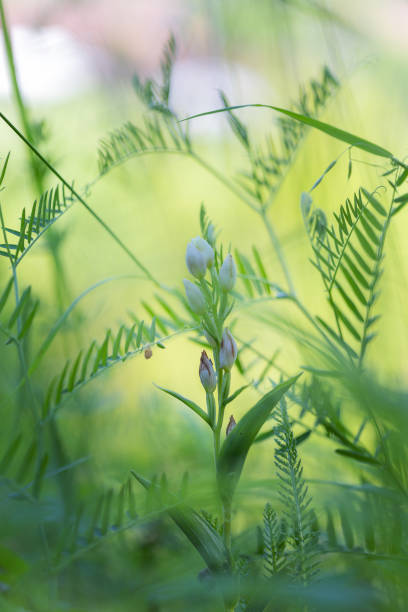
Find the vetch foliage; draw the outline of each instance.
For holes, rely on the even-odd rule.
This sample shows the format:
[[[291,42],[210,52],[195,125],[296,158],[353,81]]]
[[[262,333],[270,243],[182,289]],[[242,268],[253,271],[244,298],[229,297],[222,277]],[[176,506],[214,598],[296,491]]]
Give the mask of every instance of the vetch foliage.
[[[259,217],[280,272],[272,276],[258,241],[249,252],[239,244],[226,245],[203,204],[199,212],[200,233],[186,245],[186,277],[173,288],[155,276],[84,199],[92,181],[82,191],[66,180],[39,150],[27,115],[23,133],[1,112],[0,117],[35,157],[35,164],[58,178],[58,186],[43,190],[36,179],[34,205],[21,210],[17,227],[10,227],[6,189],[11,154],[2,157],[0,168],[2,242],[0,250],[7,272],[0,294],[0,330],[4,342],[3,447],[0,453],[1,517],[10,530],[0,550],[0,602],[12,610],[45,608],[33,600],[46,582],[47,608],[83,607],[77,600],[65,601],[66,584],[92,583],[100,570],[107,584],[111,579],[109,562],[118,564],[120,579],[115,587],[132,593],[132,609],[193,608],[234,611],[358,609],[403,610],[408,597],[405,570],[408,558],[407,510],[408,484],[406,438],[408,401],[406,390],[389,386],[367,368],[365,356],[381,323],[376,308],[390,225],[407,204],[408,166],[385,147],[319,119],[341,85],[328,68],[303,88],[290,109],[261,104],[233,106],[222,93],[223,108],[201,114],[225,113],[240,150],[245,152],[247,168],[229,177],[202,157],[189,134],[189,121],[182,121],[171,105],[171,76],[176,53],[175,39],[171,37],[163,53],[160,80],[134,78],[133,85],[145,113],[139,126],[129,121],[102,140],[98,151],[99,181],[115,166],[139,155],[177,153],[196,162]],[[150,360],[158,348],[170,350],[170,338],[187,333],[197,349],[196,378],[202,393],[188,398],[184,389],[158,387],[166,415],[175,399],[191,413],[186,448],[200,455],[200,468],[188,457],[190,479],[181,472],[176,442],[159,409],[155,434],[168,454],[166,470],[177,472],[177,487],[170,486],[166,475],[144,477],[138,472],[158,472],[153,445],[138,449],[146,432],[139,414],[131,458],[126,455],[125,476],[109,454],[112,445],[102,443],[106,470],[91,455],[93,430],[72,434],[70,409],[59,411],[66,398],[75,397],[81,414],[109,400],[98,391],[86,397],[75,393],[111,368],[136,356]],[[102,320],[103,334],[85,346],[80,337],[90,319],[77,305],[87,294],[111,279],[96,282],[59,311],[56,321],[37,298],[38,277],[32,276],[28,285],[19,265],[76,201],[94,217],[152,286],[123,325]],[[341,165],[341,153],[301,197],[301,213],[327,301],[326,314],[315,315],[300,296],[269,210],[309,131],[315,129],[339,141],[349,153],[348,179],[353,168],[351,153],[355,148],[383,162],[381,186],[368,181],[334,210],[333,218],[314,204],[322,180],[329,181]],[[259,145],[238,110],[250,107],[265,107],[280,113],[276,131],[265,125],[266,138]],[[336,477],[308,478],[301,460],[316,456],[336,465]],[[261,450],[275,458],[268,479],[248,469],[247,458]],[[293,341],[306,350],[302,379],[296,364],[287,365],[287,348]],[[272,308],[283,309],[290,304],[306,326],[271,315]],[[174,553],[184,578],[182,583],[172,570],[164,579],[159,570]],[[261,324],[266,342],[242,326],[244,318]],[[281,346],[266,343],[272,325],[284,334]],[[264,505],[263,527],[253,525],[255,512],[260,523],[258,495]],[[64,602],[58,594],[57,580],[63,582]],[[64,355],[52,351],[57,338]],[[323,504],[318,493],[329,487]],[[52,368],[40,368],[47,356]],[[57,277],[65,278],[62,262]],[[250,389],[259,401],[248,400]],[[1,0],[3,30],[6,24]]]
[[[335,223],[328,227],[324,213],[319,209],[312,210],[310,195],[304,194],[302,201],[302,212],[311,242],[315,259],[312,263],[319,270],[327,293],[328,301],[335,318],[335,329],[320,318],[320,322],[335,341],[348,352],[349,356],[362,362],[368,345],[375,335],[371,330],[378,317],[372,315],[372,310],[378,295],[378,282],[381,276],[384,244],[391,214],[392,202],[388,213],[376,196],[362,188],[353,197],[340,206],[339,213],[334,213]]]
[[[64,184],[43,193],[38,200],[35,200],[29,213],[23,208],[20,220],[20,227],[17,229],[6,227],[1,213],[1,221],[4,240],[4,244],[0,245],[0,255],[8,257],[13,265],[17,266],[23,258],[45,231],[71,207],[75,200],[71,193],[67,194]]]

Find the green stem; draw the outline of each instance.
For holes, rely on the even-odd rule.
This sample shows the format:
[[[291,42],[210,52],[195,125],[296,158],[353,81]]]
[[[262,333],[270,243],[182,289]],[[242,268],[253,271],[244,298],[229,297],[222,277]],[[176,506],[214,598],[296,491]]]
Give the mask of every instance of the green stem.
[[[23,132],[28,141],[35,142],[28,111],[21,92],[21,88],[18,80],[13,50],[4,8],[3,0],[0,0],[0,13],[9,74],[16,106],[19,114]],[[59,254],[59,243],[53,240],[53,231],[52,228],[46,237],[47,245],[52,255],[55,277],[57,299],[60,312],[63,312],[63,306],[64,298],[67,294],[67,279],[60,261]],[[44,192],[44,184],[43,177],[35,158],[31,152],[27,148],[28,158],[28,163],[33,179],[34,186],[38,196]]]
[[[267,216],[266,208],[262,208],[262,209],[258,211],[261,218],[264,224],[268,234],[273,247],[277,255],[278,259],[286,280],[290,294],[294,296],[296,295],[295,289],[292,281],[288,266],[279,241],[269,220]]]
[[[226,548],[230,563],[232,562],[231,545],[231,504],[224,502],[223,505],[223,536],[225,547]]]
[[[3,0],[0,0],[0,15],[3,33],[4,43],[13,93],[23,129],[28,140],[33,141],[33,135],[26,107],[23,100],[18,80],[13,51],[9,30],[4,9]],[[32,155],[29,154],[28,159],[33,179],[40,193],[42,192],[41,185],[42,181],[39,169]]]
[[[205,161],[202,157],[191,151],[190,154],[193,159],[206,170],[211,174],[220,182],[223,184],[240,199],[246,204],[254,211],[258,211],[258,207],[239,189],[225,177],[212,166]]]
[[[230,378],[230,373],[228,372],[224,373],[222,369],[220,369],[217,348],[214,351],[214,358],[216,365],[218,384],[218,417],[216,425],[213,431],[214,441],[214,447],[216,470],[218,470],[218,461],[220,449],[220,445],[221,433],[223,424],[225,408],[224,398],[228,395],[225,390],[229,388]],[[232,565],[231,540],[231,503],[220,499],[222,509],[223,531],[223,536],[229,564]]]

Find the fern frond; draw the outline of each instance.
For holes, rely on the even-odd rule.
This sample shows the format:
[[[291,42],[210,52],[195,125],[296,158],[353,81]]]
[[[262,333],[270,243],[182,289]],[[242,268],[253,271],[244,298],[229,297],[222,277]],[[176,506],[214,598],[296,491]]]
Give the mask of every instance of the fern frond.
[[[67,194],[64,184],[48,190],[43,193],[38,200],[35,200],[29,212],[23,207],[20,219],[20,226],[16,228],[5,227],[2,213],[1,218],[4,239],[4,243],[0,245],[0,255],[8,258],[13,265],[17,266],[28,252],[53,223],[54,223],[71,207],[75,200],[71,193]]]
[[[284,554],[286,543],[287,530],[285,521],[279,519],[277,513],[268,502],[265,507],[263,515],[264,525],[263,535],[264,545],[264,568],[267,575],[272,576],[284,571],[286,564],[286,559]]]
[[[317,557],[318,551],[317,544],[318,537],[316,532],[314,511],[311,506],[312,500],[303,476],[303,468],[298,454],[295,440],[287,412],[285,401],[281,400],[280,411],[275,417],[277,424],[275,436],[277,447],[275,453],[275,464],[280,482],[279,491],[280,498],[285,507],[289,530],[287,541],[290,546],[286,554],[288,572],[303,584],[308,584],[316,574],[318,569],[318,562]]]

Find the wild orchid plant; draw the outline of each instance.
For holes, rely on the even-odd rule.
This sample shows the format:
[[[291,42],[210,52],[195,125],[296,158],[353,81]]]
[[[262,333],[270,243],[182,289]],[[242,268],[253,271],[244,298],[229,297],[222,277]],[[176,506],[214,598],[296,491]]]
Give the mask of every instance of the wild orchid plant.
[[[9,547],[39,529],[39,541],[29,549],[30,578],[7,597],[2,595],[24,575],[27,563],[7,548],[0,548],[1,600],[11,610],[67,610],[67,602],[34,605],[30,598],[42,578],[47,584],[45,591],[57,593],[57,577],[69,575],[76,586],[81,557],[115,534],[123,534],[121,550],[133,575],[143,571],[143,560],[134,573],[133,540],[129,546],[125,536],[167,512],[202,557],[204,588],[194,574],[188,595],[176,595],[176,606],[193,609],[189,595],[208,596],[201,609],[212,610],[219,604],[226,610],[254,612],[270,610],[406,610],[408,464],[406,447],[407,393],[389,388],[370,374],[365,361],[379,315],[372,314],[377,298],[389,225],[407,204],[408,166],[385,148],[316,118],[340,85],[326,67],[319,82],[313,80],[293,110],[268,106],[281,115],[276,141],[271,136],[259,147],[223,95],[223,107],[212,112],[225,112],[238,144],[247,154],[248,167],[231,181],[199,153],[184,123],[169,104],[171,73],[175,52],[174,38],[167,45],[162,64],[163,82],[134,80],[135,89],[148,114],[141,127],[128,122],[100,143],[98,181],[116,166],[146,152],[178,154],[187,157],[217,179],[260,218],[281,269],[282,285],[267,270],[256,245],[250,255],[237,250],[227,254],[218,246],[214,225],[201,213],[201,234],[188,243],[185,260],[191,277],[184,280],[185,295],[162,284],[88,203],[89,186],[80,192],[40,152],[19,92],[9,37],[5,36],[11,75],[20,111],[24,134],[0,111],[0,118],[28,147],[36,198],[30,209],[22,208],[19,225],[13,228],[0,207],[0,221],[3,238],[0,253],[8,265],[6,282],[0,297],[0,327],[5,351],[16,350],[15,384],[2,403],[10,408],[0,464],[4,526],[16,520],[15,503],[27,509]],[[80,485],[71,474],[87,457],[69,459],[57,420],[63,402],[108,370],[140,354],[150,358],[155,347],[165,348],[172,335],[188,332],[205,348],[196,364],[204,392],[200,404],[170,389],[162,390],[183,403],[202,420],[212,438],[219,517],[194,510],[182,499],[168,492],[166,478],[148,480],[134,471],[133,476],[160,502],[154,512],[141,517],[136,510],[134,478],[101,493],[87,481],[86,504],[80,498]],[[158,292],[142,306],[152,319],[148,325],[134,313],[116,329],[110,329],[62,363],[52,376],[41,366],[74,309],[85,296],[112,278],[95,283],[62,309],[64,280],[58,248],[51,248],[57,279],[58,319],[50,323],[32,289],[20,277],[20,264],[44,234],[49,237],[59,219],[76,203],[81,204]],[[341,154],[301,198],[301,211],[316,267],[328,299],[324,315],[313,315],[297,295],[292,277],[268,211],[303,141],[309,127],[347,144],[349,180],[353,165],[351,151],[356,149],[382,159],[383,199],[376,189],[361,187],[339,207],[331,222],[321,209],[314,206],[315,190],[340,159]],[[236,302],[254,306],[257,296],[268,303],[293,304],[312,332],[280,319],[279,326],[286,336],[309,350],[304,377],[289,377],[272,355],[234,338],[235,328],[228,322]],[[274,439],[274,484],[269,489],[261,527],[255,528],[257,545],[249,544],[232,524],[233,511],[239,507],[235,493],[249,451],[255,444]],[[312,436],[336,445],[334,458],[358,466],[356,482],[343,479],[316,482],[346,493],[339,504],[331,494],[320,512],[314,512],[297,448]],[[261,399],[239,419],[225,418],[227,410],[253,380],[253,356],[262,369],[253,386]],[[58,178],[58,186],[43,191],[44,168]],[[268,312],[250,314],[268,328],[278,324]],[[230,391],[235,366],[248,384]],[[6,184],[10,154],[0,164],[0,188]],[[325,566],[325,581],[313,581],[326,558],[338,560]],[[7,35],[3,4],[0,0],[0,16]],[[270,418],[274,426],[260,432]],[[331,583],[333,566],[337,572],[335,584]],[[206,585],[216,586],[217,599]],[[43,488],[49,496],[44,504]]]
[[[237,277],[237,268],[230,252],[224,258],[222,248],[217,250],[215,228],[211,222],[204,225],[204,236],[197,236],[190,241],[186,250],[186,265],[194,280],[183,279],[184,287],[190,309],[199,319],[198,332],[208,344],[213,354],[213,362],[206,351],[202,350],[198,371],[199,377],[205,393],[206,410],[191,400],[172,390],[162,388],[163,391],[176,398],[195,412],[210,427],[213,437],[214,459],[217,488],[222,515],[221,528],[219,533],[208,519],[187,508],[172,509],[169,513],[200,553],[213,577],[233,581],[237,573],[237,564],[241,553],[232,547],[232,510],[234,495],[248,451],[255,441],[260,429],[270,416],[272,410],[294,383],[297,377],[288,380],[276,386],[262,397],[237,423],[232,413],[225,429],[225,439],[223,440],[225,409],[249,386],[245,385],[230,394],[231,372],[238,354],[237,344],[226,323],[234,307],[233,292]],[[225,610],[234,610],[240,599],[240,589],[235,587],[224,592]],[[155,486],[133,471],[137,480],[148,489]],[[202,210],[201,218],[205,218]]]

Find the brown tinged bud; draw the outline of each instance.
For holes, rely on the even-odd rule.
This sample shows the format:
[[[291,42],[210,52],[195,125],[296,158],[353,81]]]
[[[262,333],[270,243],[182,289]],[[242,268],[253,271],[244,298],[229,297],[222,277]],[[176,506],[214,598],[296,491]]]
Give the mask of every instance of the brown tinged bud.
[[[219,357],[220,363],[220,367],[228,371],[230,370],[235,362],[237,355],[237,346],[235,341],[233,337],[228,328],[225,328],[222,337],[221,341]]]
[[[151,358],[153,354],[151,348],[146,348],[144,352],[144,356],[146,360],[150,359]]]
[[[216,373],[215,373],[211,359],[210,360],[206,352],[207,351],[202,351],[200,360],[199,371],[199,376],[202,384],[204,388],[207,393],[211,393],[215,390],[217,383]]]
[[[226,428],[226,434],[227,438],[228,436],[235,427],[236,426],[236,422],[233,416],[234,415],[231,415],[229,421],[229,422]]]

